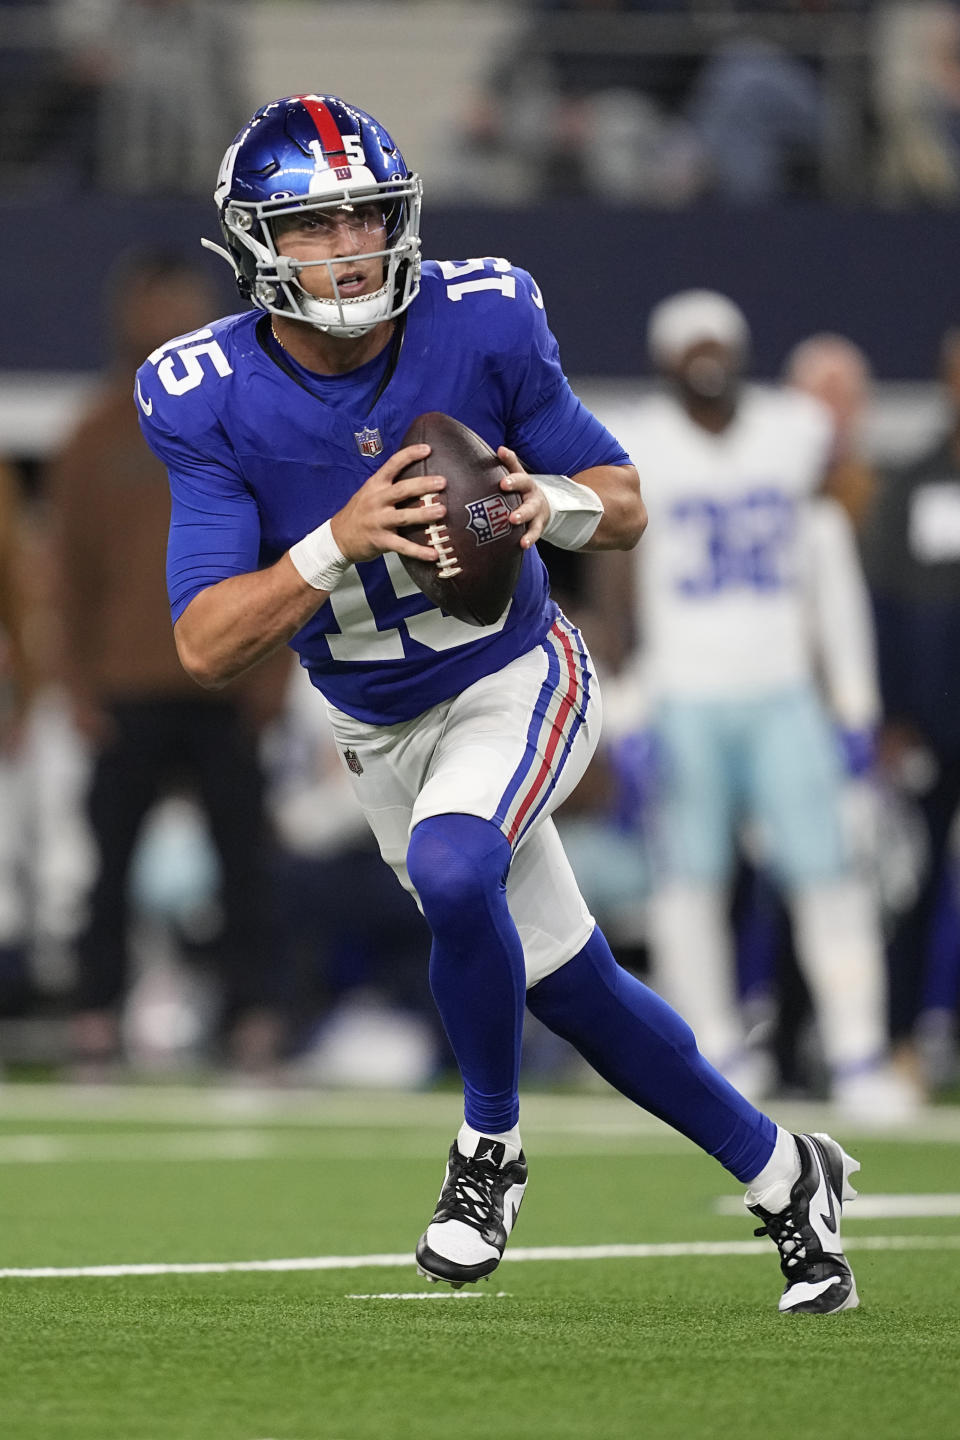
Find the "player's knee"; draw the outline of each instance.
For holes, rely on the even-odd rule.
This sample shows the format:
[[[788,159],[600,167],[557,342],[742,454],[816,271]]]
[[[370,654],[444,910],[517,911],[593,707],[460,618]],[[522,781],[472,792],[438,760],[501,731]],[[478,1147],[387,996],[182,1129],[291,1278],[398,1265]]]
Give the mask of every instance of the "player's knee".
[[[418,824],[412,833],[407,854],[407,870],[420,899],[426,918],[434,929],[449,920],[460,926],[469,926],[471,912],[478,906],[487,906],[503,887],[510,858],[510,845],[496,826],[477,817],[456,814],[431,817]]]

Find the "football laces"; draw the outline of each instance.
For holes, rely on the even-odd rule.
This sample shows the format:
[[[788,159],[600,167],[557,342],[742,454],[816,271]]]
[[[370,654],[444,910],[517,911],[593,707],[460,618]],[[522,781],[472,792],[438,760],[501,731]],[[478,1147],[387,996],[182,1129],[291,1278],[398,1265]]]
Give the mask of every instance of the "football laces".
[[[425,528],[429,542],[437,551],[436,565],[439,577],[443,579],[453,578],[462,573],[462,567],[458,564],[455,550],[452,544],[445,524],[441,521],[430,524]],[[438,501],[437,495],[427,495],[422,497],[421,504],[426,507]]]

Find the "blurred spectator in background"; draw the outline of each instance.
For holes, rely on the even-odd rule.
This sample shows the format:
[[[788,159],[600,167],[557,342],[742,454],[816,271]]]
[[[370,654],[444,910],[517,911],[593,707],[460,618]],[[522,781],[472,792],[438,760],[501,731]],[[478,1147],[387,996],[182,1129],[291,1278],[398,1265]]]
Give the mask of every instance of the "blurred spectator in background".
[[[706,187],[724,198],[741,203],[767,202],[792,192],[816,192],[825,128],[825,109],[819,74],[820,55],[796,54],[765,35],[756,22],[764,11],[784,9],[776,0],[733,6],[734,11],[748,11],[711,53],[694,86],[687,113],[703,151]]]
[[[719,7],[699,0],[539,0],[531,6],[526,34],[512,43],[494,66],[486,92],[477,98],[466,126],[467,138],[477,154],[499,154],[503,165],[522,163],[529,193],[581,193],[673,206],[707,193],[742,203],[766,202],[792,193],[815,193],[825,185],[825,147],[834,140],[821,76],[831,52],[831,21],[866,14],[871,0],[736,0]],[[844,106],[864,109],[865,86],[852,61],[845,75]],[[859,177],[849,176],[850,188],[859,190]]]
[[[6,186],[24,177],[29,168],[41,162],[40,151],[48,130],[44,113],[55,56],[54,29],[49,0],[0,0],[0,173]]]
[[[7,1012],[25,998],[28,987],[26,940],[28,918],[25,903],[26,881],[25,803],[22,767],[19,762],[25,717],[32,686],[26,630],[26,615],[21,568],[21,543],[25,509],[20,480],[13,468],[0,463],[0,1013]]]
[[[784,376],[786,383],[818,399],[830,412],[833,423],[833,441],[822,488],[825,493],[841,503],[858,531],[872,499],[876,481],[875,469],[865,453],[863,429],[869,398],[871,375],[869,362],[863,351],[845,336],[829,333],[817,333],[802,341],[790,352],[785,363]]]
[[[839,806],[844,756],[851,768],[869,764],[871,735],[879,713],[867,598],[848,521],[835,501],[815,498],[833,441],[829,414],[811,397],[741,386],[749,339],[745,318],[729,299],[695,290],[673,297],[655,308],[648,327],[651,355],[671,390],[641,403],[619,431],[645,476],[651,522],[642,550],[632,557],[641,586],[638,616],[653,738],[645,753],[657,769],[661,797],[650,935],[656,987],[688,1014],[703,1051],[740,1086],[762,1092],[771,1083],[769,1057],[747,1048],[736,988],[728,912],[737,835],[781,885],[792,919],[797,956],[813,1002],[834,1100],[855,1114],[908,1109],[914,1095],[889,1066],[882,943],[870,895],[851,867]],[[829,715],[814,684],[814,663],[822,670],[830,700]]]
[[[960,192],[960,7],[945,0],[903,0],[879,7],[875,43],[874,76],[875,99],[880,131],[879,189],[881,196],[899,203],[921,201],[954,205]]]
[[[59,143],[79,172],[103,189],[131,193],[204,193],[219,162],[223,134],[238,129],[249,108],[243,84],[242,23],[248,6],[241,0],[54,0],[54,27],[60,55],[56,86],[50,86],[49,107],[58,119]]]
[[[100,862],[78,946],[78,988],[73,1040],[78,1067],[95,1071],[120,1057],[122,1006],[130,979],[128,883],[134,847],[149,811],[169,789],[188,785],[203,804],[221,865],[223,1027],[229,1038],[230,1058],[240,1068],[253,1070],[271,1064],[278,1046],[277,989],[266,922],[266,827],[257,733],[279,710],[290,662],[285,651],[226,696],[204,692],[185,675],[174,650],[164,580],[169,494],[165,472],[141,437],[132,391],[135,369],[168,335],[194,331],[214,314],[212,294],[204,275],[177,257],[158,253],[129,256],[113,276],[109,292],[117,362],[98,399],[50,466],[46,479],[59,571],[64,676],[76,723],[95,751],[87,811]]]
[[[11,0],[0,0],[0,172],[11,181],[47,188],[89,186],[128,193],[198,193],[205,190],[219,160],[222,134],[238,128],[249,108],[244,87],[243,23],[248,7],[242,0]]]
[[[940,965],[934,966],[934,931],[938,916],[958,905],[956,859],[951,864],[950,845],[960,805],[960,328],[948,331],[942,345],[942,379],[952,413],[949,428],[919,460],[884,475],[864,535],[865,565],[874,600],[885,720],[881,740],[881,760],[894,781],[915,794],[929,839],[928,870],[916,900],[895,931],[890,946],[893,1034],[901,1039],[915,1032],[933,1084],[947,1081],[955,1071],[958,992],[960,988],[960,939],[955,928]]]
[[[475,98],[466,126],[466,139],[473,152],[472,161],[498,156],[502,167],[519,167],[527,193],[592,194],[662,203],[668,195],[684,201],[696,183],[696,157],[688,155],[687,127],[676,118],[701,60],[696,54],[649,53],[625,41],[616,19],[650,11],[671,13],[688,9],[686,0],[535,0],[527,6],[526,32],[512,39],[495,63],[484,92]]]
[[[681,205],[701,191],[704,151],[684,111],[713,35],[696,24],[701,7],[695,0],[533,0],[526,35],[512,42],[495,64],[485,93],[477,98],[467,124],[467,139],[477,154],[499,154],[505,164],[521,165],[528,194],[575,193],[663,205]],[[686,42],[673,47],[635,28],[633,21],[686,19]]]

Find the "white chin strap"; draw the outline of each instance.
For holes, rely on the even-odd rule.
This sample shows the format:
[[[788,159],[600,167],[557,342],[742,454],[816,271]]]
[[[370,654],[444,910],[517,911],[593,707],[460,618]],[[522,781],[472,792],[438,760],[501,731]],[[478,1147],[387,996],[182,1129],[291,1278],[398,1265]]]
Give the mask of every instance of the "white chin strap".
[[[384,284],[379,290],[369,295],[342,298],[338,301],[331,299],[320,299],[304,294],[298,297],[300,313],[304,319],[317,328],[327,333],[346,338],[354,338],[362,334],[387,317],[389,309],[388,285]]]

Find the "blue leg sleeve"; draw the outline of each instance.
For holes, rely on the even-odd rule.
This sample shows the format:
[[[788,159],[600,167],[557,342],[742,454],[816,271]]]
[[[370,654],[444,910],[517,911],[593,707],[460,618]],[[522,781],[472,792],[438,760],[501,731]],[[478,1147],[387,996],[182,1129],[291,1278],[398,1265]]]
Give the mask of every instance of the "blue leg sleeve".
[[[741,1181],[753,1180],[770,1158],[776,1139],[776,1124],[747,1101],[699,1053],[692,1029],[664,1000],[617,964],[604,937],[598,927],[582,950],[566,964],[531,988],[526,999],[531,1012],[553,1031],[569,1041],[605,1079],[633,1101],[675,1128],[716,1158]]]
[[[506,902],[506,879],[511,857],[510,844],[496,825],[472,815],[450,814],[427,818],[415,827],[408,848],[407,867],[433,935],[430,965],[430,987],[464,1080],[466,1123],[484,1133],[501,1133],[514,1127],[519,1117],[518,1081],[525,998],[525,967],[521,941]]]

